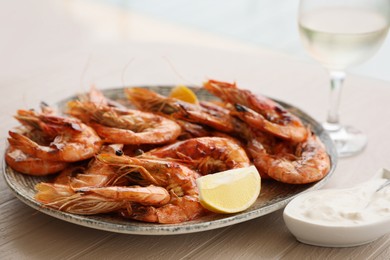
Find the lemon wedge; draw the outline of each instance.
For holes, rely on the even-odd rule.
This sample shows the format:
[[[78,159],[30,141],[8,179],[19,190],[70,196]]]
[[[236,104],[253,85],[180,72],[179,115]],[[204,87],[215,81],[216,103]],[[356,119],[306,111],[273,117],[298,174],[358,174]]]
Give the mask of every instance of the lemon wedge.
[[[261,178],[255,166],[249,166],[251,167],[239,168],[199,177],[196,181],[199,191],[199,197],[201,205],[212,212],[221,213],[236,213],[248,209],[256,200],[260,194],[261,186]]]
[[[169,97],[175,98],[189,103],[196,104],[198,103],[198,101],[197,97],[193,91],[191,89],[184,85],[178,85],[171,90]]]

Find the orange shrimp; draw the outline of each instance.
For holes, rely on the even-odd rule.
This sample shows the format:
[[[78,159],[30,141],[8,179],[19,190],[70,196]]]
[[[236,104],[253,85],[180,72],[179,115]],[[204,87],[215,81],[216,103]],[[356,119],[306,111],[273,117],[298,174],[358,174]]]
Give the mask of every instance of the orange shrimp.
[[[84,187],[75,189],[75,193],[81,193],[84,195],[90,195],[99,196],[105,199],[110,200],[121,202],[121,201],[125,202],[138,203],[143,205],[147,205],[160,206],[167,204],[170,200],[170,195],[166,189],[162,187],[151,185],[143,187],[136,185],[131,186],[119,186],[97,187]]]
[[[131,203],[137,202],[146,205],[160,206],[165,204],[170,200],[170,196],[166,189],[151,185],[147,187],[133,186],[125,186],[121,187],[117,186],[103,187],[91,187],[73,188],[68,185],[53,183],[46,183],[42,182],[37,184],[35,188],[37,191],[35,198],[37,201],[48,207],[75,214],[85,215],[89,215],[112,212],[129,207]]]
[[[159,148],[156,148],[141,155],[142,158],[154,157],[163,158],[164,160],[171,159],[184,164],[204,175],[230,169],[246,167],[250,165],[250,161],[245,151],[237,142],[230,138],[216,137],[202,137],[198,138],[193,138]]]
[[[97,89],[95,85],[92,85],[89,92],[78,95],[78,99],[82,102],[89,102],[93,103],[98,106],[107,106],[114,107],[122,109],[126,109],[126,107],[120,103],[107,97],[103,94],[103,92],[98,89]]]
[[[208,126],[223,132],[231,132],[235,130],[234,119],[230,114],[228,110],[222,108],[216,109],[210,109],[210,107],[188,103],[177,99],[163,96],[156,93],[150,90],[142,88],[130,88],[125,90],[128,98],[138,109],[145,111],[162,114],[173,118]]]
[[[167,189],[171,196],[170,202],[164,206],[158,207],[140,205],[139,203],[134,203],[129,207],[121,211],[122,216],[142,221],[164,223],[178,223],[194,219],[202,215],[206,212],[204,208],[199,203],[197,187],[195,181],[199,175],[194,171],[178,163],[159,160],[129,157],[127,156],[117,156],[109,154],[101,154],[97,156],[98,160],[120,168],[122,173],[127,171],[127,177],[130,181],[140,185],[155,185],[163,187]]]
[[[172,198],[170,203],[165,205],[161,207],[145,206],[138,204],[132,204],[131,207],[123,208],[118,211],[122,217],[147,222],[153,222],[165,224],[170,224],[179,223],[195,219],[205,213],[205,210],[201,206],[197,198],[190,196],[186,196],[182,197],[176,197]]]
[[[294,184],[304,184],[314,182],[323,178],[328,174],[330,167],[330,160],[324,145],[316,135],[309,132],[309,136],[304,142],[294,143],[277,140],[270,136],[263,133],[257,133],[257,136],[249,141],[248,148],[249,153],[252,155],[254,164],[257,168],[263,177],[270,177],[280,182]]]
[[[29,155],[43,160],[54,161],[71,162],[78,161],[90,158],[98,152],[101,146],[101,140],[94,130],[77,119],[58,116],[43,113],[39,114],[32,111],[19,110],[16,118],[25,126],[31,129],[37,129],[45,135],[44,139],[52,141],[48,145],[39,143],[33,140],[26,135],[21,134],[17,132],[10,131],[8,140],[11,146],[24,152]]]
[[[69,167],[60,173],[56,178],[53,183],[41,183],[36,186],[37,191],[36,198],[38,201],[49,207],[72,213],[87,215],[112,212],[124,208],[130,207],[130,203],[139,203],[143,205],[149,205],[160,206],[169,202],[170,196],[167,190],[161,187],[150,185],[146,187],[134,186],[126,186],[130,183],[125,179],[120,172],[115,171],[114,167],[93,158],[86,167],[78,165]],[[122,148],[124,145],[111,145],[102,147],[102,152],[114,154],[117,150]]]
[[[306,128],[299,118],[288,111],[284,107],[270,99],[263,96],[254,94],[248,90],[240,89],[234,84],[212,80],[210,80],[204,83],[204,88],[213,94],[225,101],[234,105],[236,110],[234,114],[239,116],[244,121],[252,127],[269,133],[284,139],[296,142],[304,141],[308,137],[308,132]]]
[[[132,144],[164,144],[175,140],[181,132],[180,126],[173,121],[155,114],[143,112],[136,110],[126,109],[122,109],[106,106],[99,106],[94,103],[90,102],[70,101],[68,104],[68,112],[69,114],[78,118],[93,128],[105,142],[111,143]]]
[[[5,156],[5,160],[8,165],[13,169],[21,173],[37,176],[42,176],[51,174],[56,173],[66,168],[68,164],[64,162],[52,161],[43,160],[38,158],[32,157],[29,155],[18,149],[16,149],[11,145],[7,150]]]
[[[58,184],[69,185],[73,188],[90,187],[120,186],[128,185],[126,178],[121,178],[117,173],[114,168],[107,164],[103,163],[93,157],[86,166],[77,164],[79,165],[68,167],[64,170],[55,178],[54,183]],[[109,153],[114,154],[121,151],[124,146],[120,144],[104,145],[99,153]]]

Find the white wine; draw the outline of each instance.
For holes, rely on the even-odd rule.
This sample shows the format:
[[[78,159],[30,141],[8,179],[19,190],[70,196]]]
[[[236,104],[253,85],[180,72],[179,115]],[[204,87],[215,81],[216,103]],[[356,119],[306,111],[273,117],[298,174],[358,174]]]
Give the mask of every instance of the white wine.
[[[384,15],[380,13],[364,9],[346,8],[323,8],[301,14],[299,22],[299,29],[304,46],[312,56],[329,69],[336,70],[341,70],[364,61],[373,55],[379,48],[386,36],[389,26],[389,22]]]

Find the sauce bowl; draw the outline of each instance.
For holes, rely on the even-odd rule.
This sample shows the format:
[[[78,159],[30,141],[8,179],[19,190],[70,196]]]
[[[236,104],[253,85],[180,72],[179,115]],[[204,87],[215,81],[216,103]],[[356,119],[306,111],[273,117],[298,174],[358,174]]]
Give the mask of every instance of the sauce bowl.
[[[389,178],[390,172],[384,169],[380,169],[381,176],[372,180],[352,188],[340,189],[329,189],[310,191],[300,195],[293,199],[284,209],[283,216],[286,225],[290,231],[296,238],[300,242],[307,244],[326,247],[349,247],[361,245],[371,242],[390,232],[390,188],[386,187],[379,191],[378,188]]]

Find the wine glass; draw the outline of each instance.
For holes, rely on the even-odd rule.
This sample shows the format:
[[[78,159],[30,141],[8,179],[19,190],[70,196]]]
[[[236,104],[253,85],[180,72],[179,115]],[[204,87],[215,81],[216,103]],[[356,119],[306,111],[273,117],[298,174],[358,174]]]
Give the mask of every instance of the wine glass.
[[[345,69],[362,62],[373,56],[375,52],[379,49],[387,34],[389,28],[390,14],[390,0],[300,0],[298,22],[301,39],[304,47],[312,57],[318,61],[329,71],[330,77],[330,103],[326,122],[323,125],[330,135],[335,144],[339,156],[343,157],[355,155],[365,148],[367,141],[367,136],[360,131],[350,126],[344,126],[340,124],[338,111],[340,100],[341,89],[345,78]]]

